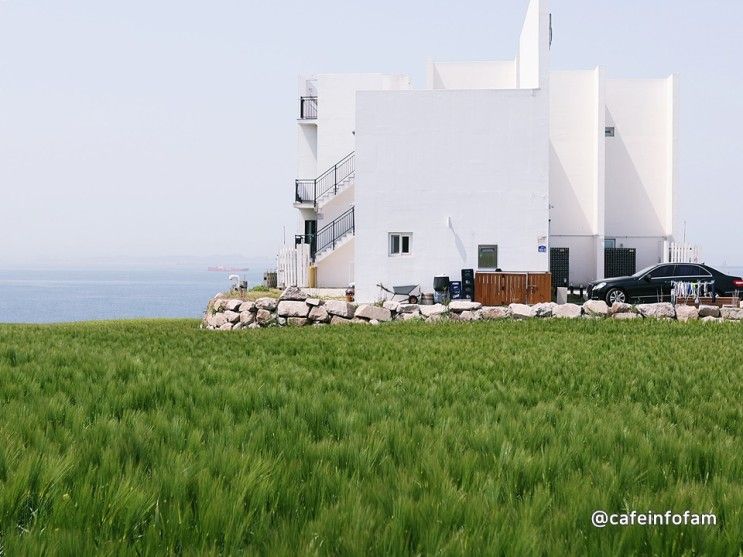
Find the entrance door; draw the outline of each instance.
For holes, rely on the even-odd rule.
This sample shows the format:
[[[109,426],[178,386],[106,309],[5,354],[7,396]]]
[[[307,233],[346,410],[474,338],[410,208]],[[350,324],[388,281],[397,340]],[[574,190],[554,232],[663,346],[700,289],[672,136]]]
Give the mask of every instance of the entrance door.
[[[305,243],[310,243],[310,256],[313,260],[316,252],[317,240],[317,220],[305,220],[304,223],[305,230],[304,231],[305,239]]]

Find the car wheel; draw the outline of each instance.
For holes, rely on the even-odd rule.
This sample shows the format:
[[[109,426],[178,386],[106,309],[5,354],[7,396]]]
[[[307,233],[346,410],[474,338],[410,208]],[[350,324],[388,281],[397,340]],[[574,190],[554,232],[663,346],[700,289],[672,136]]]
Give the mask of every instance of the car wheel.
[[[614,302],[621,303],[626,303],[627,299],[625,292],[620,289],[616,288],[612,288],[607,292],[606,297],[606,302],[610,307]]]

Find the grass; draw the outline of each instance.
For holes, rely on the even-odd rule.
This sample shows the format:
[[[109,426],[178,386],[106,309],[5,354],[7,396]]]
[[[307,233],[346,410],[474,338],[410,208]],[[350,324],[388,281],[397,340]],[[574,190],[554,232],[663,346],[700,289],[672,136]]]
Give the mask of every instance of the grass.
[[[218,296],[229,299],[238,299],[246,301],[254,301],[260,298],[265,297],[279,298],[282,292],[283,291],[275,288],[269,288],[260,285],[247,290],[231,290],[223,292]]]
[[[518,321],[254,330],[226,333],[199,331],[197,320],[106,322],[48,326],[0,326],[0,554],[205,554],[326,555],[483,554],[510,555],[741,554],[743,546],[743,358],[743,326],[736,324],[588,321]],[[592,527],[589,517],[595,509],[715,512],[717,527]]]

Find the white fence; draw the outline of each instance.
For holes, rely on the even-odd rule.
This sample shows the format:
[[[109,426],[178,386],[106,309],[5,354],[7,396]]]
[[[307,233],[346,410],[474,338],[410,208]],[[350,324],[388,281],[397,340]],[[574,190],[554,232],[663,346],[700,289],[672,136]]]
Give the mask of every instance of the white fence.
[[[699,246],[684,243],[668,242],[667,257],[667,262],[674,263],[698,263],[702,262],[701,250],[700,250]]]
[[[288,286],[308,287],[308,272],[310,261],[310,248],[309,244],[300,244],[295,246],[283,247],[279,252],[277,259],[277,283],[279,288],[284,288]]]

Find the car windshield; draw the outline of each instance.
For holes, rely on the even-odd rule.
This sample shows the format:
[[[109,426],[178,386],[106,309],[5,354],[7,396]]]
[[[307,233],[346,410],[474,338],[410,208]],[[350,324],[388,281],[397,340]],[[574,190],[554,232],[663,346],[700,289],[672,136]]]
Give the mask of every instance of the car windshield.
[[[645,274],[656,267],[658,265],[651,265],[635,273],[632,277],[637,278],[638,278]]]

